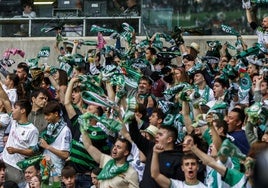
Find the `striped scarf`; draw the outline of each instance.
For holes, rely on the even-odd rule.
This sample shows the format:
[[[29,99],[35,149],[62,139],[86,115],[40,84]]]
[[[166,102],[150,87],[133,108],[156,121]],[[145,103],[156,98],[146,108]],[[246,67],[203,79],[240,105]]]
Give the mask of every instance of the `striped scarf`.
[[[82,165],[86,167],[90,170],[91,170],[99,165],[94,161],[94,160],[88,153],[84,147],[83,143],[80,142],[73,139],[71,143],[70,158],[71,161],[80,165]],[[109,148],[106,142],[107,136],[103,130],[99,127],[95,126],[88,126],[87,132],[92,141],[93,145],[98,148],[104,153],[108,153],[110,149]]]

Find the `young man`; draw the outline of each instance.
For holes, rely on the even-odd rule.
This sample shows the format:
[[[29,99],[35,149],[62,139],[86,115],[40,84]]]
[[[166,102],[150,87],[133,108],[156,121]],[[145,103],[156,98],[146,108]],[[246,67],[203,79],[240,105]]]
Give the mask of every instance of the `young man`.
[[[227,121],[228,127],[228,131],[229,135],[233,138],[233,143],[240,149],[242,153],[247,154],[249,150],[250,147],[244,130],[242,128],[245,118],[245,114],[243,110],[238,108],[233,108],[228,114]]]
[[[46,129],[47,123],[44,117],[43,109],[47,103],[47,102],[49,98],[49,94],[47,90],[42,88],[39,89],[32,92],[34,93],[31,94],[32,108],[28,118],[30,122],[31,122],[36,126],[40,133],[44,131]]]
[[[20,99],[25,98],[30,98],[31,88],[32,90],[31,83],[31,82],[28,77],[29,73],[29,69],[28,65],[24,62],[20,62],[17,66],[16,73],[18,76],[20,80],[20,83],[22,87],[23,96],[19,96]]]
[[[32,18],[36,17],[36,13],[32,10],[33,6],[32,8],[33,5],[30,3],[25,3],[23,6],[23,16],[26,17]]]
[[[140,187],[145,187],[156,188],[160,187],[154,180],[151,176],[151,170],[150,172],[153,149],[155,144],[159,144],[164,145],[165,151],[160,154],[159,155],[160,170],[163,174],[169,178],[179,178],[183,181],[183,174],[180,167],[181,165],[181,160],[182,155],[179,151],[175,150],[175,143],[178,136],[178,132],[176,128],[172,126],[161,126],[156,134],[155,141],[150,141],[143,137],[140,132],[137,125],[137,121],[132,121],[129,126],[129,131],[131,138],[137,146],[140,151],[146,156],[145,167],[142,181],[140,183]]]
[[[139,80],[138,87],[136,95],[136,98],[137,102],[142,104],[146,106],[148,116],[150,116],[154,107],[156,107],[156,102],[152,94],[151,95],[152,81],[149,77],[145,76],[144,76]]]
[[[57,178],[58,177],[60,177],[62,168],[63,168],[65,160],[69,157],[70,145],[72,137],[71,132],[66,123],[61,116],[61,107],[58,101],[51,101],[44,107],[43,111],[45,115],[45,118],[48,123],[46,131],[45,131],[41,134],[41,138],[39,141],[39,146],[44,149],[43,155],[46,156],[50,156],[52,163],[54,166]]]
[[[3,159],[6,164],[7,170],[7,180],[11,180],[17,183],[22,182],[24,175],[22,171],[16,164],[20,161],[24,160],[26,156],[27,157],[34,155],[33,150],[29,148],[37,145],[39,134],[38,130],[33,124],[29,122],[27,117],[31,110],[31,105],[29,101],[24,99],[16,102],[12,111],[11,128],[7,142],[3,152]]]
[[[82,128],[82,137],[85,148],[95,161],[100,164],[100,167],[103,168],[101,172],[98,176],[100,183],[101,188],[111,187],[130,188],[139,187],[138,178],[138,173],[131,167],[127,161],[127,158],[131,151],[131,144],[128,140],[120,138],[117,139],[111,151],[111,156],[101,153],[99,149],[93,146],[90,138]]]
[[[149,124],[154,126],[158,128],[160,127],[165,117],[165,115],[162,111],[161,109],[157,108],[155,108],[152,112],[151,116],[149,118]]]
[[[195,72],[193,80],[194,80],[194,87],[195,91],[199,93],[200,95],[206,102],[213,101],[215,100],[214,96],[213,91],[209,86],[209,84],[212,85],[210,84],[212,83],[207,83],[205,76],[205,74],[206,74],[204,70],[203,71],[199,70],[200,71]]]
[[[185,179],[185,181],[180,181],[176,179],[169,178],[160,173],[159,166],[159,159],[158,157],[159,153],[163,152],[164,151],[164,147],[160,144],[156,144],[153,150],[153,154],[151,166],[151,173],[152,177],[161,187],[180,188],[205,188],[206,186],[201,182],[197,179],[197,173],[199,168],[198,163],[198,159],[195,155],[191,154],[187,154],[182,157],[182,164],[181,168],[184,173]]]

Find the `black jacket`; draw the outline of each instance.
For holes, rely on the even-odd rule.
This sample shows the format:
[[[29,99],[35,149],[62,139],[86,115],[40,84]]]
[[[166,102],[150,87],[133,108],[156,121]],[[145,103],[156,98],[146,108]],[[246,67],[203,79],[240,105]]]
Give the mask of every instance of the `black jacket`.
[[[155,182],[151,176],[151,170],[150,172],[152,156],[154,144],[155,143],[148,140],[141,135],[139,130],[137,126],[137,122],[134,120],[129,126],[129,131],[132,139],[141,151],[145,154],[146,158],[145,168],[142,181],[140,183],[140,188],[159,188],[160,186]],[[182,180],[184,179],[184,175],[181,169],[181,163],[182,153],[176,150],[171,150],[169,151],[165,151],[159,154],[159,161],[160,173],[164,175],[169,178],[177,179]]]

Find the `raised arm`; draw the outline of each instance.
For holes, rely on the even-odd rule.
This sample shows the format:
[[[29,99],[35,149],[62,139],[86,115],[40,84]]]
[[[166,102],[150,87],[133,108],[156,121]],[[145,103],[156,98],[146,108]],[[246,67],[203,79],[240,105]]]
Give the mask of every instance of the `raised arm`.
[[[129,124],[129,133],[131,137],[131,138],[137,146],[139,150],[141,150],[144,154],[147,157],[150,152],[151,152],[154,145],[154,143],[153,142],[148,140],[144,137],[141,134],[139,129],[138,128],[137,122],[134,118]]]
[[[95,162],[100,163],[101,156],[102,154],[99,149],[98,149],[94,146],[93,145],[91,140],[87,134],[84,130],[81,130],[82,138],[83,143],[85,148],[92,158],[93,158]]]
[[[250,9],[246,9],[246,17],[249,24],[250,24],[251,28],[255,30],[257,27],[257,17],[254,11],[254,9],[253,11],[251,7]]]
[[[190,125],[192,125],[192,121],[190,115],[190,109],[189,102],[185,101],[182,101],[182,114],[184,118],[184,121],[187,132],[189,134],[194,130],[193,126]]]
[[[67,88],[65,96],[64,103],[69,119],[73,118],[76,114],[76,112],[73,106],[71,100],[72,102],[72,92],[74,84],[78,81],[78,78],[77,77],[73,77],[70,81]]]
[[[153,152],[151,164],[151,175],[153,179],[157,182],[160,187],[170,187],[171,182],[169,178],[160,173],[159,164],[159,153],[163,152],[164,151],[164,147],[162,145],[158,144],[156,144],[153,149]]]
[[[120,131],[120,134],[126,139],[130,142],[133,143],[133,140],[132,140],[130,135],[127,129],[126,125],[123,121],[122,115],[119,107],[115,107],[117,108],[115,110],[120,113],[118,113],[119,117],[118,118],[121,123],[122,121],[122,127]]]
[[[73,55],[77,53],[77,49],[79,44],[79,41],[78,40],[74,40],[73,43],[74,44],[72,50],[71,54]]]
[[[218,152],[220,148],[222,143],[222,139],[221,139],[219,134],[217,132],[214,126],[213,125],[213,116],[212,114],[208,114],[206,118],[206,120],[212,136],[212,140],[215,147]]]
[[[246,122],[245,131],[247,139],[250,144],[250,145],[257,141],[258,141],[258,139],[254,132],[253,128],[253,124],[250,122],[248,121]]]
[[[108,79],[105,83],[107,93],[109,100],[114,101],[115,101],[115,95],[116,95],[112,85],[111,84],[109,80]]]
[[[214,169],[223,177],[225,175],[227,168],[224,166],[219,164],[211,157],[203,152],[194,145],[191,149],[194,154],[201,160],[202,160],[203,164],[206,165],[207,165]]]
[[[58,84],[55,80],[50,73],[50,71],[45,71],[44,76],[49,78],[49,79],[51,83],[52,86],[53,84],[53,87],[57,90],[61,89],[60,88]]]
[[[262,98],[261,89],[261,84],[263,80],[263,75],[259,76],[256,80],[254,92],[254,98],[255,102],[261,102]]]
[[[67,87],[67,85],[59,85],[53,77],[47,70],[44,75],[46,77],[48,77],[51,83],[56,90],[57,91],[59,92],[60,101],[63,105],[64,104],[65,94]]]
[[[8,97],[2,86],[2,84],[0,84],[0,97],[2,100],[4,105],[7,112],[7,113],[11,113],[12,109],[11,102]]]

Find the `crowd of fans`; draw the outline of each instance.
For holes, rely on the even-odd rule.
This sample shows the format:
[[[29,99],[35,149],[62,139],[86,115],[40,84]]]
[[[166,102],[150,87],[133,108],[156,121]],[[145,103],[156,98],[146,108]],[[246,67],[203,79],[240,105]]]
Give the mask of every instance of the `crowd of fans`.
[[[267,164],[268,131],[267,127],[268,113],[268,69],[267,65],[268,29],[268,17],[264,17],[259,27],[248,4],[242,4],[246,8],[249,24],[257,32],[258,40],[254,46],[250,47],[245,44],[241,35],[231,27],[222,25],[223,31],[237,36],[237,42],[233,45],[228,42],[222,44],[216,40],[207,42],[209,50],[200,58],[200,46],[194,42],[189,46],[185,46],[182,28],[176,27],[170,36],[163,33],[157,33],[139,42],[135,39],[135,30],[126,23],[122,25],[124,32],[120,33],[111,29],[93,26],[90,31],[98,33],[98,41],[68,40],[61,36],[61,27],[55,27],[57,34],[55,48],[59,53],[57,67],[40,64],[39,59],[49,55],[48,47],[43,47],[37,57],[17,64],[16,73],[9,73],[5,67],[10,65],[9,54],[24,56],[24,52],[17,49],[10,49],[5,52],[0,71],[5,79],[1,82],[0,93],[0,148],[1,152],[0,171],[0,187],[17,187],[26,188],[52,187],[83,188],[166,187],[267,187],[268,183],[265,175]],[[115,46],[108,46],[102,36],[107,33],[111,33],[111,40],[115,40]],[[85,53],[80,50],[81,45],[89,46]],[[126,45],[123,49],[119,44],[123,39]],[[163,44],[163,40],[169,41]]]

